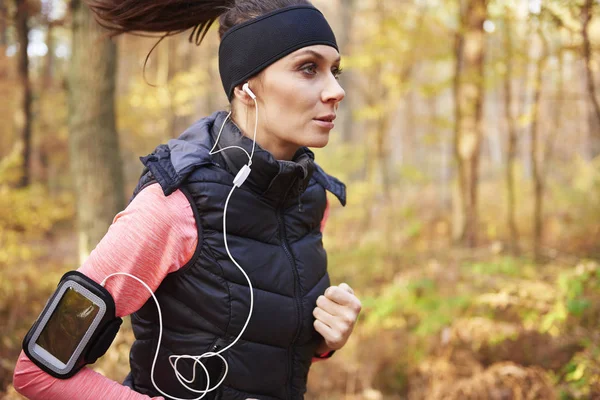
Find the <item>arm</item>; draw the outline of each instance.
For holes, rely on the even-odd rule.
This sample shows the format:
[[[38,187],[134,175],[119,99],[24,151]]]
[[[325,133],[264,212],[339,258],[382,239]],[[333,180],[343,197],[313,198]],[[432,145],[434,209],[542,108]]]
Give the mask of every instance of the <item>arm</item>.
[[[106,234],[84,263],[78,270],[99,283],[111,272],[127,272],[145,281],[153,291],[157,289],[164,277],[169,273],[177,270],[191,259],[196,247],[198,238],[194,216],[189,202],[183,193],[178,190],[166,198],[159,185],[153,184],[141,191],[125,210],[116,215]],[[102,398],[126,400],[138,400],[150,398],[105,377],[89,368],[84,368],[70,379],[64,380],[55,378],[44,372],[31,362],[22,351],[14,372],[13,384],[16,390],[25,397],[32,399],[57,400],[94,400]],[[105,285],[115,300],[117,317],[128,315],[139,309],[150,298],[150,293],[132,278],[120,275],[110,278]]]

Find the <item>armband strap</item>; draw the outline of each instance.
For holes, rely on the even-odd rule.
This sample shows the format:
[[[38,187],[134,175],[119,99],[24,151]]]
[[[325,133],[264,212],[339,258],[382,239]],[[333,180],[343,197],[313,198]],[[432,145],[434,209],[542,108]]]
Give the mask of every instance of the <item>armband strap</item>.
[[[43,310],[26,335],[23,341],[23,349],[29,359],[44,371],[57,378],[66,379],[71,377],[87,364],[92,364],[107,351],[114,339],[122,323],[122,319],[115,316],[115,303],[109,292],[102,286],[78,271],[71,271],[63,275],[54,293],[45,305]]]

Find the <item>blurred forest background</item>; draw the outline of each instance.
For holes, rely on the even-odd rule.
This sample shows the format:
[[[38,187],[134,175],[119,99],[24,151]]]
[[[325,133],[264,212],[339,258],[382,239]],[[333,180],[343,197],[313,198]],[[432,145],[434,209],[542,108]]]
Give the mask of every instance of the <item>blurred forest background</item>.
[[[318,163],[348,184],[348,206],[334,205],[324,235],[333,283],[349,282],[363,302],[363,311],[352,338],[344,350],[310,370],[308,399],[600,399],[600,3],[586,0],[315,0],[333,26],[340,44],[345,72],[340,79],[347,93],[328,146],[316,151]],[[129,36],[106,40],[80,0],[0,0],[0,398],[21,399],[11,386],[13,369],[24,335],[64,272],[77,268],[104,235],[115,214],[125,207],[143,167],[138,158],[151,152],[155,146],[179,135],[192,122],[227,105],[217,69],[218,38],[214,28],[200,47],[190,44],[185,33],[163,40],[151,55],[143,78],[144,59],[158,39]],[[93,368],[121,382],[127,372],[131,330],[127,322],[109,352]]]

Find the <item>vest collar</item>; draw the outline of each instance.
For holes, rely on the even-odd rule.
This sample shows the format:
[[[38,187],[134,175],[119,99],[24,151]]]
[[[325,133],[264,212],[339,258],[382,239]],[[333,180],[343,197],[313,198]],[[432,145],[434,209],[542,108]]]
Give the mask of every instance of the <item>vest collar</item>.
[[[276,160],[271,153],[261,147],[256,142],[254,154],[252,158],[251,171],[244,185],[248,185],[251,189],[267,199],[273,201],[283,201],[288,195],[300,196],[307,186],[315,170],[314,153],[306,147],[301,147],[294,155],[291,161],[283,160]],[[233,146],[241,147],[250,155],[252,151],[253,140],[243,135],[239,128],[232,120],[228,119],[223,129],[214,152]],[[229,148],[218,153],[222,158],[227,169],[234,175],[249,161],[248,156],[244,151],[236,148]],[[212,142],[216,141],[220,130],[227,115],[225,111],[219,111],[210,130]]]
[[[248,162],[248,156],[240,149],[228,149],[213,155],[209,154],[218,135],[219,130],[227,114],[223,111],[218,111],[209,116],[198,120],[178,138],[169,140],[167,144],[161,144],[150,154],[140,159],[162,187],[166,197],[178,188],[193,171],[204,166],[215,165],[226,169],[234,175]],[[301,147],[296,153],[291,161],[275,160],[271,153],[256,145],[250,174],[244,185],[277,205],[288,196],[297,196],[301,207],[300,197],[312,178],[337,197],[342,205],[346,205],[346,187],[344,183],[324,172],[314,161],[314,153],[306,147]],[[228,121],[224,127],[216,151],[232,145],[243,147],[250,155],[253,141],[243,135],[234,123]]]

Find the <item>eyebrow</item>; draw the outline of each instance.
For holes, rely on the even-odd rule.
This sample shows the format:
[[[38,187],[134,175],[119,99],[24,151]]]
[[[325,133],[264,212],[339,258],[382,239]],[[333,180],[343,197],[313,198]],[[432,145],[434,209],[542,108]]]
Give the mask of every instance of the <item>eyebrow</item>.
[[[325,57],[320,53],[313,50],[308,49],[294,55],[296,56],[293,57],[296,58],[307,55],[312,55],[317,58],[325,61]],[[336,63],[341,61],[341,57],[339,55],[334,62]]]

